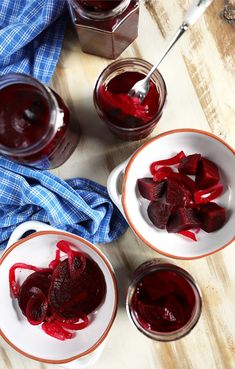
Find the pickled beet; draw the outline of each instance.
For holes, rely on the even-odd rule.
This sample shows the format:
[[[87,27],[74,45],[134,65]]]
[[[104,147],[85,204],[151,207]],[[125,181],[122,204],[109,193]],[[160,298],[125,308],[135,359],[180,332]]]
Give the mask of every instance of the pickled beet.
[[[116,125],[126,128],[134,128],[145,124],[151,121],[158,113],[160,104],[159,94],[155,85],[151,80],[150,85],[150,89],[145,99],[141,103],[138,98],[133,98],[128,95],[128,93],[131,88],[136,82],[145,77],[145,75],[138,72],[125,72],[116,76],[106,85],[101,85],[99,89],[99,104],[102,110],[111,122]]]
[[[220,179],[219,170],[216,164],[197,153],[185,156],[185,152],[181,151],[172,157],[152,162],[149,168],[153,177],[139,178],[137,182],[140,194],[145,198],[151,201],[147,209],[148,217],[155,226],[160,229],[165,229],[169,232],[180,234],[196,242],[196,234],[199,232],[189,231],[189,229],[193,229],[200,230],[200,227],[207,232],[212,232],[222,227],[226,220],[226,210],[211,202],[222,194],[224,189],[223,185],[219,181]],[[164,183],[164,188],[162,192],[160,184]],[[191,178],[187,175],[195,176],[195,181]],[[155,190],[154,183],[158,184]],[[178,164],[178,167],[172,167]],[[202,206],[209,204],[208,206]]]
[[[166,186],[166,181],[162,181],[158,182],[152,180],[154,179],[146,177],[144,178],[138,179],[137,182],[138,188],[141,195],[143,197],[151,201],[152,201],[156,200],[162,196],[165,190]]]
[[[196,187],[199,189],[203,189],[214,186],[215,185],[219,182],[220,178],[219,172],[218,168],[215,163],[205,158],[201,158],[200,162],[199,163],[195,181],[196,181]]]
[[[147,209],[148,216],[151,221],[156,227],[160,229],[164,229],[165,228],[172,211],[173,207],[171,204],[169,204],[159,201],[151,201]]]
[[[197,171],[198,165],[201,158],[201,154],[191,154],[193,155],[189,155],[181,159],[178,167],[178,171],[181,173],[191,175],[195,175]]]
[[[173,332],[183,327],[190,319],[193,313],[196,301],[194,292],[191,286],[187,280],[177,273],[169,270],[161,270],[151,272],[143,277],[137,284],[131,303],[131,308],[139,324],[148,330],[156,332]]]
[[[180,184],[180,183],[174,180],[169,178],[167,182],[166,201],[168,204],[175,205],[182,207],[184,207],[188,205],[192,202],[193,202],[193,196],[191,192],[184,184]]]
[[[209,202],[209,203],[201,205],[199,214],[201,222],[201,227],[204,231],[209,233],[217,230],[221,228],[224,224],[226,220],[226,212],[224,208],[213,202]]]
[[[49,268],[40,268],[22,263],[17,263],[12,266],[9,271],[9,280],[10,288],[15,298],[18,298],[18,303],[22,312],[27,318],[29,323],[33,325],[37,325],[42,323],[42,329],[48,334],[57,339],[63,340],[72,338],[73,334],[66,330],[81,330],[88,326],[90,322],[88,315],[96,309],[102,302],[106,293],[106,285],[104,275],[97,263],[81,252],[73,249],[67,241],[62,240],[57,243],[56,257],[49,264]],[[20,287],[16,280],[15,269],[22,269],[37,270],[27,277]],[[61,253],[68,254],[67,258],[60,260]]]
[[[198,215],[196,210],[195,209],[187,208],[178,208],[176,211],[172,212],[171,216],[169,218],[166,228],[169,233],[176,233],[181,231],[199,227],[200,225],[200,220],[198,219]]]

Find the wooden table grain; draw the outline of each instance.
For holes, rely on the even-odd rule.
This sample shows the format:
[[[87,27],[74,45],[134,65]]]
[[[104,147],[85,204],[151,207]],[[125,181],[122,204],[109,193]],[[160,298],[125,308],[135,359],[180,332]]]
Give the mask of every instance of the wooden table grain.
[[[221,252],[199,260],[187,261],[177,260],[177,264],[190,272],[201,287],[203,298],[203,311],[199,322],[190,334],[181,340],[169,343],[163,343],[152,341],[137,331],[129,321],[125,309],[125,293],[133,271],[142,261],[159,256],[140,241],[130,229],[117,242],[99,246],[112,263],[117,277],[120,299],[117,317],[108,337],[102,356],[92,368],[100,369],[235,369],[235,269],[234,244],[230,245]],[[205,14],[183,37],[162,63],[159,68],[167,84],[168,94],[167,104],[162,117],[152,136],[172,129],[187,127],[200,129],[214,133],[235,148],[235,28],[223,22],[219,16],[224,4],[223,0],[215,0]],[[91,97],[98,74],[112,61],[90,55],[81,52],[77,36],[72,28],[68,27],[60,59],[52,81],[52,86],[65,100],[71,109],[73,120],[80,125],[81,135],[80,141],[72,157],[62,166],[53,172],[62,178],[86,177],[105,185],[108,175],[113,168],[127,158],[146,140],[135,142],[122,142],[113,137],[98,118]],[[179,25],[189,4],[190,0],[146,0],[141,2],[139,32],[138,38],[120,57],[139,57],[154,63]],[[22,356],[13,350],[1,338],[0,343],[0,369],[51,369],[52,365],[38,363]]]

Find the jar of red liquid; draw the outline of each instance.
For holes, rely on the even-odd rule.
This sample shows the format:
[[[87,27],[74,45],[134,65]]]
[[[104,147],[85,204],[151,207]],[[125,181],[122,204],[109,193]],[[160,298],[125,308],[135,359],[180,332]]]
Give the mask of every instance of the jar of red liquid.
[[[167,341],[176,340],[186,335],[191,331],[198,321],[201,313],[202,302],[200,289],[190,274],[183,269],[173,264],[163,261],[157,259],[153,259],[144,263],[137,268],[127,294],[127,298],[126,305],[128,314],[131,320],[140,331],[150,338],[160,341]]]
[[[165,106],[167,92],[165,83],[161,74],[157,71],[153,74],[150,85],[149,91],[145,99],[141,102],[136,98],[129,97],[128,93],[132,86],[139,80],[145,77],[152,67],[150,63],[141,59],[133,58],[127,58],[111,63],[100,75],[96,83],[94,91],[94,104],[100,118],[105,122],[112,133],[121,139],[129,141],[139,140],[145,138],[152,132],[162,115],[164,104]]]
[[[69,111],[63,101],[56,93],[33,77],[23,74],[13,73],[0,77],[0,153],[18,162],[32,166],[39,169],[51,169],[59,166],[65,162],[70,156],[76,147],[78,140],[78,133],[71,127]]]
[[[80,41],[81,47],[84,52],[100,56],[111,59],[115,59],[134,41],[137,36],[138,32],[139,4],[139,0],[69,0],[72,19]]]

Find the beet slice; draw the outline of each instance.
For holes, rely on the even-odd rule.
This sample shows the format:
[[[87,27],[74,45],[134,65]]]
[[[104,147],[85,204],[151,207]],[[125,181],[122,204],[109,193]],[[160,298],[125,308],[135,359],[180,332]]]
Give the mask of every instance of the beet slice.
[[[177,206],[184,207],[188,205],[193,202],[193,196],[190,190],[184,185],[174,180],[169,178],[167,182],[166,201],[169,204]]]
[[[209,233],[215,231],[219,229],[225,224],[226,218],[226,213],[225,208],[224,208],[213,202],[209,202],[209,203],[201,205],[199,214],[201,221],[201,227],[204,231]]]
[[[48,294],[51,282],[52,271],[48,271],[50,272],[35,272],[28,276],[20,287],[18,299],[19,306],[22,311],[23,314],[26,315],[26,309],[28,302],[34,293],[33,292],[33,288],[37,288],[40,289],[45,296],[48,296]]]
[[[151,201],[147,209],[148,216],[151,221],[156,227],[160,229],[164,229],[167,223],[174,205],[169,204],[159,201]]]
[[[193,154],[182,158],[180,161],[178,168],[178,171],[181,173],[191,175],[195,175],[197,171],[198,165],[201,158],[201,154]]]
[[[138,188],[141,195],[143,197],[151,201],[152,201],[156,200],[162,196],[165,190],[166,185],[166,181],[156,182],[151,178],[146,177],[137,180]]]
[[[169,218],[166,228],[169,233],[176,233],[180,232],[184,230],[187,230],[191,228],[197,228],[200,224],[200,222],[197,215],[197,211],[195,209],[189,208],[178,208],[177,210],[173,212]]]
[[[198,169],[195,180],[196,182],[196,187],[200,189],[204,189],[215,185],[219,182],[220,178],[219,172],[218,168],[215,163],[205,158],[201,158],[199,162]]]
[[[86,264],[86,257],[83,253],[73,250],[68,242],[64,240],[60,240],[56,245],[59,250],[67,254],[68,256],[68,263],[70,275],[72,279],[78,278],[80,274],[84,271]]]
[[[49,305],[54,313],[56,312],[65,318],[69,318],[80,317],[82,313],[87,315],[94,310],[101,304],[106,292],[106,285],[104,276],[98,265],[94,261],[87,257],[86,264],[84,271],[80,274],[78,278],[71,278],[68,263],[68,259],[61,261],[54,271],[48,297]],[[79,257],[75,255],[75,262],[79,262]]]
[[[43,292],[38,288],[36,287],[32,287],[29,292],[32,293],[32,294],[28,301],[26,308],[26,317],[30,324],[35,325],[41,324],[45,318],[47,313],[48,306],[48,302],[47,298]]]

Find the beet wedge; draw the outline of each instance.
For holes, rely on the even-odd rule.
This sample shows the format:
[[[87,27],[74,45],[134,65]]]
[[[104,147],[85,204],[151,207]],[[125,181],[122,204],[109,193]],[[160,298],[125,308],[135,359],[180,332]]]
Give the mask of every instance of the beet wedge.
[[[180,161],[178,168],[178,171],[181,173],[189,175],[195,175],[197,171],[198,165],[201,158],[201,154],[193,154],[182,158]]]
[[[169,204],[181,207],[184,207],[188,205],[193,202],[193,196],[191,192],[185,185],[181,184],[175,180],[169,178],[167,182],[166,201]]]
[[[196,183],[196,187],[199,189],[203,189],[211,187],[215,185],[219,182],[220,178],[220,176],[218,168],[215,163],[205,158],[201,158],[200,163],[199,161],[198,169],[196,175],[195,181]]]
[[[166,186],[166,181],[155,182],[152,178],[145,177],[145,178],[138,179],[137,184],[138,184],[138,188],[141,195],[143,197],[151,201],[157,200],[159,198],[164,194]]]
[[[165,202],[157,201],[152,201],[154,202],[150,202],[149,207],[148,205],[147,211],[149,218],[154,225],[158,228],[160,229],[164,229],[170,216],[171,212],[173,208],[173,205],[164,203]]]
[[[166,228],[169,233],[176,233],[193,228],[196,228],[200,226],[200,221],[197,215],[197,211],[195,209],[189,208],[178,208],[177,210],[173,212],[169,218]]]
[[[201,220],[201,227],[204,231],[208,233],[216,231],[222,227],[225,223],[226,219],[226,213],[225,208],[224,208],[213,202],[208,202],[210,203],[202,204],[200,208],[199,216]]]

